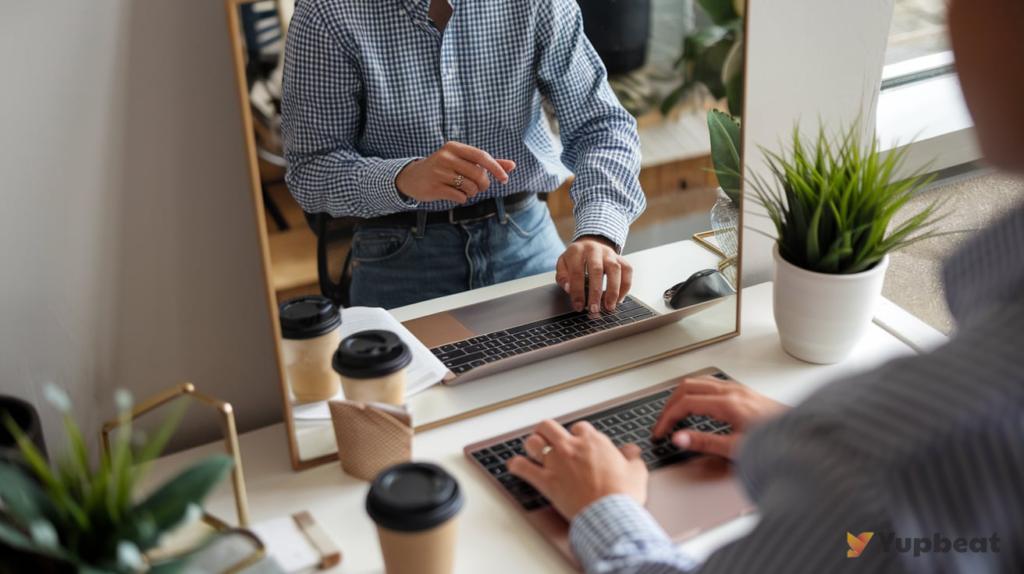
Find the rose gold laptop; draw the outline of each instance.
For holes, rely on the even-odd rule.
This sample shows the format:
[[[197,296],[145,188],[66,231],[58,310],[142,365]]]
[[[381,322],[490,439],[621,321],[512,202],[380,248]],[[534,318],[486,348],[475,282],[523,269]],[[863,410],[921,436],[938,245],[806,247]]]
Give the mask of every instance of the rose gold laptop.
[[[662,302],[645,302],[630,294],[614,312],[587,313],[574,311],[571,299],[559,286],[552,284],[405,322],[405,326],[439,358],[452,373],[443,383],[453,385],[649,330],[674,322],[723,302],[734,300],[731,295],[675,310],[669,308]]]
[[[635,443],[641,448],[650,473],[647,509],[674,542],[679,542],[755,509],[746,498],[727,461],[723,459],[680,450],[665,439],[652,442],[650,430],[668,398],[684,377],[713,376],[733,384],[738,384],[717,368],[709,368],[557,418],[558,422],[567,425],[580,420],[588,420],[598,429],[610,436],[617,445]],[[467,446],[464,451],[473,465],[483,472],[514,508],[525,515],[527,521],[569,561],[579,569],[569,543],[568,524],[533,487],[507,472],[505,462],[516,455],[524,455],[522,443],[534,427],[527,427]],[[730,425],[702,416],[691,416],[676,426],[676,430],[687,428],[718,434],[731,433]]]

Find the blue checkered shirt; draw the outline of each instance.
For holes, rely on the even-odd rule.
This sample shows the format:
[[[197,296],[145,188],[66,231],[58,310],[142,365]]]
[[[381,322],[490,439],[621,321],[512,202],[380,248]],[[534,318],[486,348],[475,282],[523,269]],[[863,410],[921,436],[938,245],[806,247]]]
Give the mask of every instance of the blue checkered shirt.
[[[878,573],[1024,573],[1024,368],[1021,338],[1024,322],[1024,206],[972,240],[944,264],[946,299],[960,329],[950,342],[930,354],[896,360],[876,370],[824,388],[784,416],[753,431],[742,448],[736,467],[750,498],[757,503],[762,519],[749,535],[719,550],[702,565],[679,551],[645,509],[625,495],[606,497],[588,507],[574,519],[570,531],[572,545],[587,573],[675,574],[699,571],[703,574]],[[863,532],[875,533],[859,557],[848,557],[847,532],[856,536]],[[985,552],[951,550],[949,542],[957,539],[985,541]],[[929,548],[922,553],[898,551],[906,539],[927,539]],[[1001,542],[988,546],[994,534]]]
[[[399,196],[394,179],[408,163],[432,154],[448,141],[460,141],[517,164],[507,185],[494,185],[471,201],[526,191],[551,192],[572,173],[576,178],[571,188],[576,224],[575,236],[602,235],[624,246],[629,226],[646,206],[638,180],[640,154],[635,120],[621,107],[607,83],[605,69],[585,35],[576,0],[452,0],[453,14],[442,35],[428,18],[429,0],[298,0],[286,42],[282,111],[288,187],[305,211],[366,218],[407,210],[447,210],[458,206],[450,200],[420,203]],[[541,107],[542,95],[552,102],[558,120],[561,143],[553,136]]]

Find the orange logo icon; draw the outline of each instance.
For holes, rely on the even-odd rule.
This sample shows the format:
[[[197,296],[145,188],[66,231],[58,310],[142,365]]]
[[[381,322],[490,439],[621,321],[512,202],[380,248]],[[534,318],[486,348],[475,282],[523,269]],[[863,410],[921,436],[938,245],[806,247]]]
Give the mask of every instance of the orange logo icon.
[[[865,532],[856,537],[849,533],[847,533],[847,541],[851,549],[847,553],[847,557],[859,557],[870,540],[873,536],[873,532]]]

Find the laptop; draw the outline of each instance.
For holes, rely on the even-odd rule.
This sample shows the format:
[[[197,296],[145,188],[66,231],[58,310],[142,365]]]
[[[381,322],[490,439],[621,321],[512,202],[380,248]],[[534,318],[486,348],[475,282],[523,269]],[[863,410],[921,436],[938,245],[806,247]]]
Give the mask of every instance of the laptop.
[[[617,446],[633,442],[641,447],[643,459],[651,473],[646,508],[674,542],[680,542],[711,528],[754,510],[754,506],[748,501],[726,460],[679,449],[667,439],[652,440],[650,429],[658,418],[666,401],[681,381],[686,377],[713,376],[722,380],[724,384],[738,384],[718,368],[709,368],[557,418],[566,427],[585,419],[610,437]],[[508,472],[505,462],[517,455],[525,455],[522,444],[535,427],[527,427],[466,446],[463,452],[471,462],[519,513],[574,566],[580,568],[569,544],[568,524],[536,489]],[[678,424],[673,431],[686,428],[718,434],[732,433],[728,424],[703,416],[691,416]]]
[[[612,312],[602,311],[596,314],[574,311],[570,296],[558,285],[551,284],[486,301],[415,319],[403,323],[451,372],[442,383],[449,385],[458,385],[485,376],[657,328],[696,313],[723,302],[733,300],[732,295],[674,310],[661,301],[643,301],[631,294]]]

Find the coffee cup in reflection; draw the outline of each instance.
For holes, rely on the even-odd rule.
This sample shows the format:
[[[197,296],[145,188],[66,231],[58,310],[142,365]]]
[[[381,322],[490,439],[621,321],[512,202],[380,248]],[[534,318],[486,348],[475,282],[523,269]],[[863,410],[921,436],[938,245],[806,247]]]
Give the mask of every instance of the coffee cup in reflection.
[[[366,510],[376,525],[387,574],[450,574],[453,570],[457,531],[457,515],[461,508],[463,500],[456,480],[438,466],[426,463],[403,463],[384,470],[375,478],[366,500]]]
[[[287,300],[280,305],[279,312],[282,335],[282,350],[289,383],[296,400],[303,402],[322,401],[334,397],[339,389],[339,381],[331,366],[332,356],[340,341],[341,316],[338,308],[330,299],[317,295],[306,295]]]
[[[406,368],[412,360],[412,352],[394,332],[381,330],[372,330],[357,333],[345,338],[338,346],[333,359],[333,366],[340,378],[346,400],[366,403],[373,402],[390,404],[400,406],[405,403],[405,382]]]

